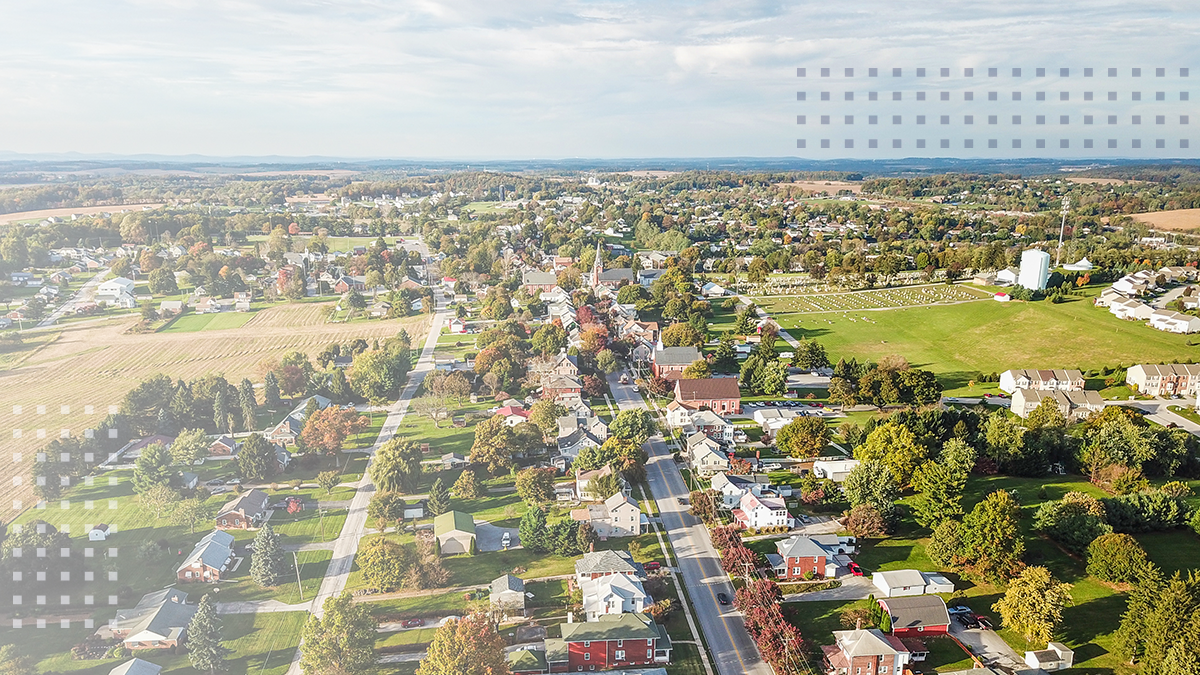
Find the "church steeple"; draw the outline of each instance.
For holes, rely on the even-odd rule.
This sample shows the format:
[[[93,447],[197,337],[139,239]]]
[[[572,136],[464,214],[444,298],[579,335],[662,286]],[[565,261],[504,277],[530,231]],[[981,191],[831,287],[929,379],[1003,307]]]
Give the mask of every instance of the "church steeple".
[[[600,279],[603,268],[601,253],[601,242],[597,241],[595,256],[592,272],[591,285],[593,289],[600,285]]]

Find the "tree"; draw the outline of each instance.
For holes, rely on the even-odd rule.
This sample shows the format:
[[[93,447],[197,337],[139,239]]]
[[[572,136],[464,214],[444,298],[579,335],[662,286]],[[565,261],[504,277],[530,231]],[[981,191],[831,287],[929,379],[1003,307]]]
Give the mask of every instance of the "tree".
[[[806,416],[796,418],[780,429],[776,437],[776,445],[782,451],[795,458],[802,458],[818,456],[823,449],[832,441],[832,432],[823,418]]]
[[[139,502],[153,514],[157,521],[179,498],[178,493],[165,484],[159,483],[139,493]]]
[[[517,494],[530,505],[534,505],[551,502],[555,500],[554,482],[555,470],[551,468],[528,468],[519,472],[516,477],[515,486]]]
[[[641,446],[644,442],[659,431],[653,416],[648,410],[641,408],[621,410],[613,419],[609,426],[610,437],[615,437],[633,442],[637,446]]]
[[[914,505],[914,514],[918,523],[926,527],[933,528],[945,520],[959,518],[963,515],[962,498],[968,476],[967,472],[942,458],[937,461],[927,461],[918,468],[913,480],[913,486],[920,494]]]
[[[706,360],[701,358],[688,365],[682,373],[682,378],[687,379],[706,379],[712,376],[711,368]]]
[[[303,631],[301,653],[301,667],[307,675],[354,674],[368,671],[375,666],[374,644],[376,639],[376,623],[366,606],[353,603],[350,593],[343,592],[339,595],[328,598],[323,605],[323,616],[310,615]]]
[[[239,385],[238,394],[238,403],[243,423],[242,427],[244,431],[251,432],[255,430],[256,424],[257,399],[252,384],[249,379],[243,379]]]
[[[1012,581],[1003,597],[993,605],[993,609],[1001,615],[1003,625],[1021,633],[1032,643],[1047,643],[1052,639],[1054,630],[1061,621],[1063,608],[1071,601],[1070,585],[1056,581],[1046,567],[1032,566],[1023,570],[1018,578]]]
[[[1019,505],[1007,491],[999,490],[991,493],[963,518],[960,530],[961,544],[961,554],[966,562],[964,567],[970,574],[992,581],[1004,580],[1016,575],[1021,568],[1024,545],[1019,529],[1018,521],[1020,509]]]
[[[174,294],[178,292],[177,282],[174,273],[164,268],[159,268],[150,272],[148,280],[150,292],[156,295],[167,295]]]
[[[459,476],[452,488],[453,495],[461,500],[468,500],[477,499],[485,494],[485,490],[476,473],[470,469],[465,469]]]
[[[377,528],[381,531],[385,529],[389,523],[397,523],[403,519],[406,502],[398,492],[377,491],[368,504],[368,517],[375,520]]]
[[[1152,564],[1141,545],[1130,534],[1120,533],[1107,533],[1095,538],[1089,545],[1087,551],[1087,575],[1112,583],[1131,583],[1137,581]]]
[[[211,442],[204,430],[199,428],[189,430],[185,429],[180,430],[170,449],[170,454],[175,462],[183,464],[191,464],[206,457],[210,446]]]
[[[802,339],[796,349],[793,364],[797,367],[807,371],[818,370],[829,367],[829,362],[828,357],[824,348],[821,344],[813,340]]]
[[[173,473],[170,468],[172,457],[163,444],[155,442],[144,448],[135,463],[132,481],[135,492],[144,493],[157,486],[166,486],[170,483]]]
[[[544,553],[550,551],[547,539],[547,527],[545,514],[539,507],[533,507],[528,510],[522,518],[519,524],[518,532],[521,543],[523,547],[536,553]]]
[[[617,371],[620,367],[615,353],[609,349],[603,349],[596,354],[595,361],[595,365],[597,369],[607,375]]]
[[[305,417],[301,438],[305,447],[331,454],[341,451],[346,440],[350,435],[355,434],[369,426],[369,420],[354,410],[331,405],[323,409],[319,409]]]
[[[759,565],[759,555],[741,544],[728,547],[720,551],[722,569],[728,574],[751,579]]]
[[[887,466],[900,486],[909,485],[917,467],[926,457],[927,451],[918,444],[914,435],[907,427],[895,422],[889,422],[875,428],[860,446],[854,450],[855,458],[865,462],[880,462]]]
[[[540,429],[545,437],[550,438],[556,435],[558,427],[557,422],[560,417],[566,416],[568,412],[565,406],[551,399],[543,398],[534,403],[529,412],[529,421]]]
[[[261,480],[274,475],[278,468],[274,446],[258,433],[253,433],[247,436],[237,457],[237,464],[239,472],[243,479],[252,480]]]
[[[430,491],[427,504],[430,512],[434,515],[440,515],[450,510],[449,493],[443,482],[442,478],[438,477],[435,481]]]
[[[18,652],[15,644],[6,644],[0,647],[0,674],[5,675],[37,675],[38,671],[34,659],[31,658]]]
[[[738,369],[736,350],[732,340],[727,337],[723,337],[713,353],[713,368],[727,373]]]
[[[682,346],[692,346],[699,347],[703,346],[705,339],[703,334],[688,323],[675,323],[665,329],[661,332],[660,339],[665,347]]]
[[[599,500],[605,500],[621,491],[620,476],[614,472],[595,476],[589,480],[586,486],[585,490]]]
[[[879,537],[885,535],[888,529],[888,524],[879,510],[872,504],[868,502],[859,504],[851,509],[846,520],[846,528],[857,537]]]
[[[393,437],[377,450],[375,457],[369,468],[370,478],[379,490],[411,493],[416,487],[420,476],[421,468],[420,463],[421,455],[419,447],[412,441],[398,437]]]
[[[214,428],[218,431],[223,431],[231,428],[229,422],[230,412],[229,414],[227,387],[223,385],[216,390],[213,402],[213,422]]]
[[[264,400],[266,407],[270,410],[278,410],[281,404],[280,393],[280,388],[277,377],[274,372],[267,372],[264,378]]]
[[[496,415],[477,424],[475,428],[474,441],[471,450],[470,457],[472,462],[487,465],[488,471],[494,474],[500,469],[507,469],[513,465],[511,454],[511,447],[513,436],[512,431],[502,416]]]
[[[895,510],[894,503],[900,496],[900,489],[889,468],[880,462],[864,461],[851,471],[844,482],[844,491],[851,507],[868,503],[874,505],[881,513],[888,514]]]
[[[440,626],[428,648],[426,656],[420,663],[415,675],[503,675],[510,672],[506,661],[504,640],[497,632],[490,621],[482,614],[476,613],[460,619],[450,619]]]
[[[189,661],[197,671],[207,671],[211,674],[226,671],[225,657],[233,651],[226,648],[221,644],[221,625],[216,611],[216,607],[211,595],[205,593],[188,626],[186,643]]]
[[[334,489],[340,484],[341,480],[340,474],[334,470],[320,472],[316,477],[316,484],[325,491],[326,495],[330,495]]]
[[[354,391],[367,400],[390,400],[396,397],[407,373],[411,366],[409,349],[398,347],[394,349],[382,349],[362,352],[355,357],[352,364],[350,381]]]
[[[213,509],[207,505],[205,501],[197,498],[189,498],[178,502],[172,510],[171,517],[172,524],[187,526],[190,534],[194,534],[198,525],[205,524],[214,517]]]
[[[251,576],[256,583],[262,587],[277,587],[281,582],[286,569],[285,553],[282,547],[279,538],[270,524],[265,524],[259,531],[255,538],[250,567]]]
[[[1062,500],[1045,502],[1040,505],[1034,517],[1034,528],[1046,534],[1072,553],[1081,554],[1088,550],[1090,544],[1098,537],[1112,532],[1112,528],[1105,520],[1105,510],[1103,504],[1093,497],[1079,492],[1068,492]]]
[[[1066,428],[1067,422],[1056,401],[1053,397],[1047,397],[1032,411],[1028,415],[1025,420],[1025,427],[1030,430],[1045,428]]]
[[[595,543],[599,540],[599,536],[591,524],[587,522],[581,522],[576,532],[576,547],[581,553],[591,551]]]
[[[408,567],[412,561],[406,559],[402,547],[389,539],[380,537],[371,540],[360,548],[355,557],[356,562],[367,583],[383,592],[391,592],[401,587]]]

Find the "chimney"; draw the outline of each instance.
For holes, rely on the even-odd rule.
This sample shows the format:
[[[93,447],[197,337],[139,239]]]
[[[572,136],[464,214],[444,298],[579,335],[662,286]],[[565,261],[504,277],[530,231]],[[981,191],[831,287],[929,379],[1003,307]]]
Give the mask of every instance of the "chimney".
[[[856,630],[861,630],[862,628],[862,619],[861,617],[857,619],[856,620]]]
[[[573,612],[568,610],[567,615],[567,623],[569,624],[573,624]]]

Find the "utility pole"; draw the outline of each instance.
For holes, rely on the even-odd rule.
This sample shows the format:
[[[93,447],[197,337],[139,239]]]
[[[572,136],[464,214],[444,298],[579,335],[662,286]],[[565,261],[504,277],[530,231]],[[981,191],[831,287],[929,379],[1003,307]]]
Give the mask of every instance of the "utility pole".
[[[1061,251],[1063,243],[1065,228],[1065,220],[1069,211],[1070,203],[1069,197],[1064,197],[1062,203],[1061,211],[1062,217],[1060,228],[1060,235],[1056,255],[1056,268],[1060,266],[1061,262]]]

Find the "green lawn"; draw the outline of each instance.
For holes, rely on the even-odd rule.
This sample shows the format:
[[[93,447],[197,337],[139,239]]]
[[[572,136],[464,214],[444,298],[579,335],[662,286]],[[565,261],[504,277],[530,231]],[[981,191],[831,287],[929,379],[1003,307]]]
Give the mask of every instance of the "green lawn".
[[[242,327],[253,318],[255,312],[224,312],[212,314],[185,314],[178,317],[158,331],[165,333],[173,333],[196,332],[206,330],[218,330]]]
[[[250,559],[244,560],[237,571],[229,578],[231,583],[220,583],[218,596],[221,602],[274,599],[286,604],[296,604],[302,602],[297,584],[296,571],[291,553],[285,553],[286,571],[279,587],[273,588],[264,588],[257,585],[250,577]],[[332,551],[319,550],[296,552],[296,558],[300,566],[300,578],[304,591],[304,599],[310,600],[316,595],[332,556]]]

